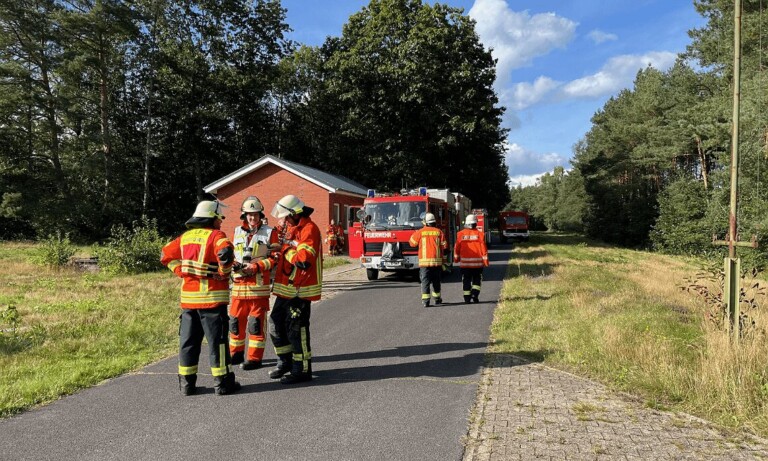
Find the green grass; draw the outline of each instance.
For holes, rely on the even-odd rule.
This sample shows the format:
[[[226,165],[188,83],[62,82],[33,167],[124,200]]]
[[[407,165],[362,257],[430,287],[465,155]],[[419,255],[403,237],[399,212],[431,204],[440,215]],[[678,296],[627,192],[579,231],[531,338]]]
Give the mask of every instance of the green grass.
[[[768,352],[764,334],[744,340],[741,350],[729,352],[728,337],[705,320],[706,307],[701,300],[682,290],[686,277],[696,272],[697,267],[689,260],[645,252],[608,247],[574,235],[536,234],[529,243],[517,245],[513,252],[492,330],[493,352],[512,353],[597,379],[615,388],[645,397],[649,404],[688,411],[730,427],[750,429],[763,435],[768,434],[766,369],[764,352]],[[762,320],[758,318],[758,327],[763,328]]]
[[[339,255],[341,256],[323,256],[323,269],[329,269],[353,263],[347,256]]]

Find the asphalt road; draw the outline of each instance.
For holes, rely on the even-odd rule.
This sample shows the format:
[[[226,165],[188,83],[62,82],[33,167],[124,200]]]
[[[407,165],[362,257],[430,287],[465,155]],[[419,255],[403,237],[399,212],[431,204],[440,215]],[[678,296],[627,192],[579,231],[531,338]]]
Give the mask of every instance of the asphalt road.
[[[462,442],[478,387],[491,322],[509,256],[510,246],[495,246],[490,251],[491,267],[486,269],[480,304],[463,305],[460,278],[455,272],[443,284],[444,305],[422,308],[418,279],[386,275],[376,281],[351,284],[343,274],[326,285],[354,286],[329,300],[313,304],[312,337],[314,381],[290,387],[268,379],[266,369],[235,372],[244,389],[232,396],[215,396],[204,353],[198,385],[205,387],[197,396],[184,397],[178,392],[176,356],[20,415],[0,421],[0,460],[203,460],[250,459],[283,460],[460,460],[463,452]],[[275,362],[270,343],[266,357],[269,366]]]

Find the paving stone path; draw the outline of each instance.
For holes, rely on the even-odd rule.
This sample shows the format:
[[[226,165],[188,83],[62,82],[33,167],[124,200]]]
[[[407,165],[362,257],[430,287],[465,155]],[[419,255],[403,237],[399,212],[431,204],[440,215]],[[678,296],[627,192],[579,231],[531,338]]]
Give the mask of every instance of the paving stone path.
[[[768,459],[768,441],[744,434],[729,435],[707,422],[686,414],[658,411],[644,407],[641,403],[594,382],[510,355],[492,355],[484,371],[465,446],[463,461],[519,460],[752,460]]]

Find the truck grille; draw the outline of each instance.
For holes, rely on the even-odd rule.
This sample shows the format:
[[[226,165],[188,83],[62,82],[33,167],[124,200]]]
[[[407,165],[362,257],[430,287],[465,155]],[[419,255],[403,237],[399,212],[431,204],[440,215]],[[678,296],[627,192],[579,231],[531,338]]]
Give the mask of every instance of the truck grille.
[[[381,254],[383,247],[383,242],[378,242],[374,243],[364,242],[364,252],[367,253],[374,253]]]

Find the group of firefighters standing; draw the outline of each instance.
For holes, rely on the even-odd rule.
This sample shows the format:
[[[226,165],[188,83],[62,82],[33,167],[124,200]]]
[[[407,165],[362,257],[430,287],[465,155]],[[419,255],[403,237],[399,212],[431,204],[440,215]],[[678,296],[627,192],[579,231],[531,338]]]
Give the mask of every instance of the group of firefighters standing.
[[[279,220],[276,228],[267,226],[263,206],[258,197],[248,197],[241,205],[241,223],[235,227],[232,241],[221,229],[223,217],[219,201],[201,201],[192,216],[185,224],[188,230],[162,248],[161,263],[183,279],[181,290],[180,338],[178,374],[180,390],[185,395],[196,394],[198,365],[203,339],[207,339],[210,366],[216,395],[230,394],[241,390],[231,366],[238,365],[244,370],[261,369],[268,330],[277,356],[277,366],[269,372],[269,377],[287,385],[312,380],[312,360],[309,325],[312,302],[321,297],[323,252],[320,230],[310,217],[314,210],[294,195],[285,195],[274,206],[270,214]],[[447,241],[443,232],[435,226],[436,220],[432,213],[426,213],[423,227],[410,236],[410,244],[418,249],[423,306],[428,307],[432,298],[437,305],[441,303],[441,272],[446,269]],[[483,268],[489,264],[484,234],[476,229],[478,221],[474,215],[467,215],[464,229],[458,233],[454,249],[454,262],[458,263],[462,272],[464,301],[478,303]],[[332,219],[326,235],[330,253],[335,254],[343,244],[343,233]],[[276,296],[267,328],[270,294]]]
[[[220,396],[237,392],[241,387],[235,378],[232,366],[239,364],[244,371],[261,368],[266,338],[270,291],[276,298],[269,317],[271,339],[278,358],[277,365],[268,375],[286,385],[311,380],[311,351],[309,325],[311,302],[320,299],[322,280],[322,243],[320,230],[310,217],[314,210],[294,195],[287,195],[276,203],[270,214],[280,220],[276,229],[266,225],[263,205],[257,197],[248,197],[241,206],[241,223],[236,227],[231,242],[221,228],[223,217],[219,201],[201,201],[186,225],[187,231],[162,248],[161,263],[183,279],[181,290],[180,341],[178,373],[180,389],[184,395],[195,395],[199,357],[204,337],[207,341],[215,393]]]

